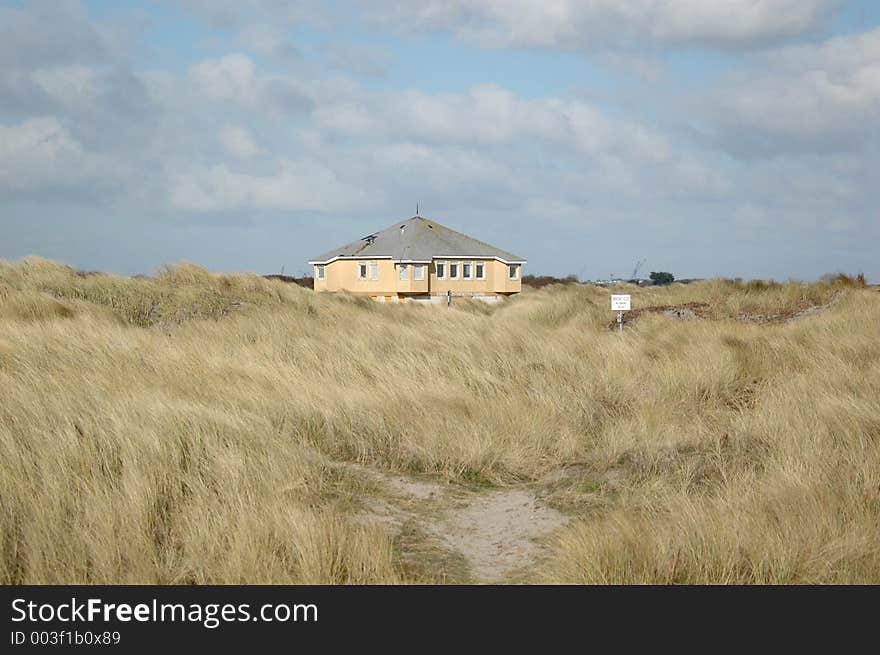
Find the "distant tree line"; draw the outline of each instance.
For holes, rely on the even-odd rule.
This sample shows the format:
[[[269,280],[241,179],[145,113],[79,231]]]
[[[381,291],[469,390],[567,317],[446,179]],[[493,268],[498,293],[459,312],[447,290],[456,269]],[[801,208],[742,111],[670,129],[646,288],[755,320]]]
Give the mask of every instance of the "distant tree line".
[[[535,288],[539,288],[555,284],[575,284],[579,283],[578,275],[571,274],[563,278],[546,275],[537,276],[535,275],[524,275],[522,278],[522,284]]]
[[[555,284],[578,284],[580,281],[577,275],[571,274],[565,277],[559,277],[548,275],[524,275],[522,279],[522,283],[534,288],[539,288]],[[670,284],[676,280],[672,273],[662,272],[651,272],[649,277],[653,285],[665,285]],[[639,280],[629,280],[630,283],[638,284]]]
[[[673,283],[675,279],[673,274],[668,272],[650,272],[649,278],[654,284],[659,285],[665,285]]]

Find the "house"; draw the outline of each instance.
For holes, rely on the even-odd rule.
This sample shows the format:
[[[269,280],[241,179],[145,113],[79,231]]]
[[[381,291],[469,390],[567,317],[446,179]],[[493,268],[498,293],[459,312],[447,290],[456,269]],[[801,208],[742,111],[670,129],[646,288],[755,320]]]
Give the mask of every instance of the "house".
[[[494,247],[446,227],[434,221],[416,216],[310,260],[313,267],[314,287],[315,291],[347,291],[353,294],[366,295],[380,301],[430,300],[441,301],[448,295],[476,297],[485,300],[497,300],[521,291],[523,258]]]

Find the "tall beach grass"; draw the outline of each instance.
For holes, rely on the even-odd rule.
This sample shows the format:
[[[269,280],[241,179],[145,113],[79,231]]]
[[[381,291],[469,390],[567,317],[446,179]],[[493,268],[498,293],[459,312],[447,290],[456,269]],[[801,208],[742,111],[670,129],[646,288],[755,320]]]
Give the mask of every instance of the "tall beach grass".
[[[167,267],[151,280],[79,273],[60,264],[32,259],[0,266],[0,581],[7,583],[335,583],[408,582],[391,537],[358,517],[374,489],[335,462],[354,462],[389,471],[430,474],[459,485],[530,485],[574,518],[550,542],[550,556],[536,565],[532,579],[544,582],[880,582],[880,294],[841,282],[754,284],[720,281],[633,290],[635,308],[704,303],[710,318],[686,321],[644,311],[622,337],[611,329],[606,290],[576,284],[531,290],[496,306],[461,301],[452,307],[380,304],[346,295],[326,295],[252,275],[216,275],[192,265]],[[793,321],[749,322],[750,315],[787,317],[826,304],[827,310]]]

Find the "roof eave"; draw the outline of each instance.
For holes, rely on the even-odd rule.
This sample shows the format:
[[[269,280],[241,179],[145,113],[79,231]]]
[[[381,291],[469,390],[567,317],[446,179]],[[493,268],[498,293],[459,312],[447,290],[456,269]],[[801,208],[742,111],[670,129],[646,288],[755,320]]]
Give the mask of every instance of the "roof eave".
[[[497,260],[505,264],[526,264],[527,260],[518,258],[508,259],[499,256],[479,255],[435,255],[430,259],[397,259],[389,255],[370,255],[368,256],[335,256],[325,260],[317,259],[308,261],[308,265],[326,265],[338,260],[359,260],[382,259],[391,259],[403,263],[430,263],[434,260],[439,259],[471,259],[475,260],[480,259],[486,259]]]
[[[379,255],[357,256],[351,256],[337,255],[327,259],[321,259],[309,260],[307,264],[314,265],[324,264],[325,265],[337,260],[358,260],[381,259],[393,259],[392,255]]]
[[[497,260],[506,264],[523,264],[527,263],[527,260],[519,258],[512,258],[508,259],[495,255],[434,255],[431,259],[460,259],[464,260],[469,259],[478,260],[476,259]]]

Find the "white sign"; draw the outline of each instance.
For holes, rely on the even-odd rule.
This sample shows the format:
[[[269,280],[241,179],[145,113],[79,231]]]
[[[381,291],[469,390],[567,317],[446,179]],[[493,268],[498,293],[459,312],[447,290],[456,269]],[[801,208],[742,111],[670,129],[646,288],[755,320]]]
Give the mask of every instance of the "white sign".
[[[617,311],[629,311],[631,308],[631,298],[630,294],[611,294],[611,309]]]

